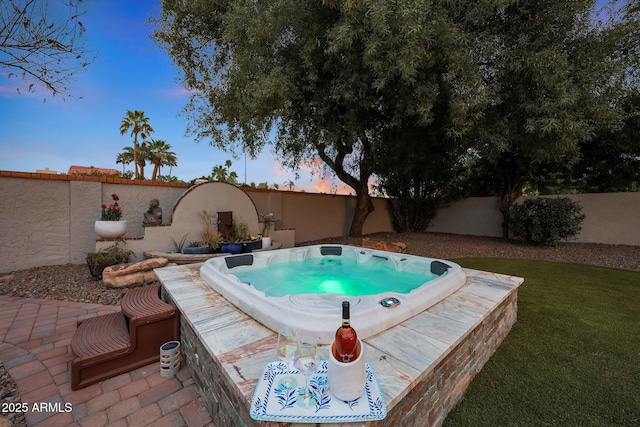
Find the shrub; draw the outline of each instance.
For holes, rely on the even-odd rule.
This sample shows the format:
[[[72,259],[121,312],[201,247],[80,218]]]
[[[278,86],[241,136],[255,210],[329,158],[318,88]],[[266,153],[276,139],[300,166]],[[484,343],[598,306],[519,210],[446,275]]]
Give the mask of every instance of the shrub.
[[[133,251],[125,249],[119,246],[117,242],[115,244],[107,248],[102,249],[97,252],[92,252],[87,254],[86,261],[92,277],[96,280],[100,280],[102,277],[102,272],[106,267],[123,263],[128,263],[133,256],[135,255]]]
[[[563,198],[539,198],[527,199],[521,204],[515,204],[511,209],[509,221],[514,237],[519,240],[532,244],[554,246],[562,239],[568,239],[577,236],[582,229],[581,225],[586,216],[582,212],[582,208],[579,203],[565,197]]]

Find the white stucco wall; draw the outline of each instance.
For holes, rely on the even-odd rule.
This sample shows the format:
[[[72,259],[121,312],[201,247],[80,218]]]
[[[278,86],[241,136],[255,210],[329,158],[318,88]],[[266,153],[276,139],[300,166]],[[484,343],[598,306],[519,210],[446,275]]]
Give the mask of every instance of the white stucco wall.
[[[581,232],[573,242],[612,244],[640,245],[640,192],[632,193],[599,193],[558,196],[542,196],[546,197],[567,197],[579,203],[582,207],[582,211],[586,216]],[[502,237],[502,217],[499,211],[499,197],[483,197],[465,199],[453,203],[448,207],[440,209],[428,231],[436,232],[498,237]]]
[[[568,195],[567,197],[580,203],[583,212],[586,216],[581,232],[575,242],[635,245],[640,246],[640,192],[632,193],[603,193]]]
[[[76,180],[64,177],[22,173],[17,178],[0,171],[0,274],[37,266],[85,262],[86,254],[95,250],[97,237],[93,230],[94,222],[100,218],[100,205],[111,201],[111,193],[117,193],[129,227],[126,235],[129,247],[141,256],[144,250],[172,250],[171,236],[178,241],[188,232],[190,241],[197,239],[202,226],[198,212],[205,209],[212,212],[233,211],[235,216],[247,222],[253,235],[260,231],[258,215],[273,212],[278,229],[291,229],[296,243],[348,234],[351,218],[355,204],[354,197],[282,191],[248,189],[242,190],[225,183],[211,183],[189,188],[154,185],[148,182],[140,184],[105,182],[98,180]],[[576,242],[640,245],[640,193],[605,193],[567,196],[581,203],[586,219]],[[471,198],[458,201],[440,210],[428,231],[498,237],[502,235],[498,198]],[[391,218],[385,199],[373,199],[376,209],[368,218],[364,227],[364,234],[392,231]],[[143,228],[142,219],[150,200],[159,199],[163,212],[163,226]],[[168,226],[173,218],[176,225]]]
[[[239,188],[226,183],[212,182],[197,185],[186,190],[176,201],[172,209],[167,214],[163,209],[163,226],[144,228],[138,239],[127,241],[127,249],[132,250],[136,255],[135,260],[141,260],[145,251],[153,250],[170,252],[175,248],[172,239],[179,243],[184,237],[186,244],[195,240],[200,240],[200,235],[203,230],[204,226],[200,212],[206,211],[214,216],[217,212],[231,211],[236,222],[245,221],[249,227],[250,234],[255,235],[259,234],[260,228],[257,209],[249,195]],[[113,243],[106,241],[98,243],[95,247],[99,249],[109,246]]]
[[[448,206],[438,210],[437,215],[430,225],[428,231],[435,232],[461,234],[481,236],[498,237],[502,237],[502,216],[499,211],[499,198],[495,197],[474,197],[454,202]]]
[[[51,265],[68,263],[70,234],[69,221],[71,207],[69,186],[55,181],[16,178],[8,180],[0,180],[0,271],[10,271],[12,266],[30,265],[32,259],[44,265]]]

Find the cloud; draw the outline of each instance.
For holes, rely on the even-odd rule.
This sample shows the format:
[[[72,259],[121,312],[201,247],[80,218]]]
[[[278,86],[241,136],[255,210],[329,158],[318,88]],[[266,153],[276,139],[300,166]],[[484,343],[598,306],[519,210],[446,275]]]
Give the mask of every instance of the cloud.
[[[276,159],[275,158],[272,162],[272,169],[274,174],[279,178],[285,177],[289,175],[290,171],[283,169],[283,168],[280,162]]]
[[[0,93],[10,93],[8,92],[16,93],[15,86],[12,86],[8,84],[8,80],[7,83],[0,83]]]
[[[172,87],[174,88],[160,90],[163,97],[170,98],[185,98],[190,96],[192,92],[182,87]]]
[[[323,193],[344,195],[354,195],[354,190],[350,187],[345,184],[341,181],[329,177],[325,177],[321,180],[313,183],[314,192]]]
[[[41,96],[35,93],[37,89],[35,85],[31,93],[28,89],[28,86],[25,86],[24,82],[17,82],[12,85],[8,80],[6,85],[4,84],[0,85],[0,96],[7,98],[14,98],[20,96],[31,97]]]

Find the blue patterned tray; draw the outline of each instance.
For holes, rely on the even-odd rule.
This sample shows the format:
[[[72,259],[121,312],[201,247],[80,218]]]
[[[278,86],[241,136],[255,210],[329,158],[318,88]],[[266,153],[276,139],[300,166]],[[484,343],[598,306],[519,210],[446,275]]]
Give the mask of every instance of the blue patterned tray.
[[[252,398],[250,413],[251,417],[256,420],[286,422],[309,423],[325,423],[352,422],[378,420],[385,418],[387,412],[385,402],[377,379],[372,367],[366,363],[366,379],[365,389],[362,396],[352,401],[346,402],[334,397],[329,390],[327,375],[327,361],[323,360],[314,374],[309,376],[309,385],[314,397],[312,406],[308,408],[301,407],[299,394],[304,388],[304,375],[295,369],[289,371],[283,362],[277,361],[268,363],[261,374]]]

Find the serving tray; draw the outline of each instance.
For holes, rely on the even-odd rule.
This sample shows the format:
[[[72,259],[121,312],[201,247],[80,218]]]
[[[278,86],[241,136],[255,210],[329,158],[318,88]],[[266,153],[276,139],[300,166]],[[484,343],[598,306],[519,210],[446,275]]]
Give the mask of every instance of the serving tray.
[[[385,402],[377,378],[373,369],[368,363],[365,364],[366,374],[365,390],[359,398],[348,402],[339,399],[332,395],[329,389],[327,375],[327,360],[320,361],[318,370],[309,376],[309,384],[313,397],[313,401],[309,408],[300,407],[302,400],[301,394],[304,389],[305,380],[304,375],[294,368],[288,369],[285,363],[281,361],[270,362],[265,367],[257,383],[251,402],[250,415],[254,420],[269,421],[307,423],[334,423],[379,420],[385,418],[387,412]]]

